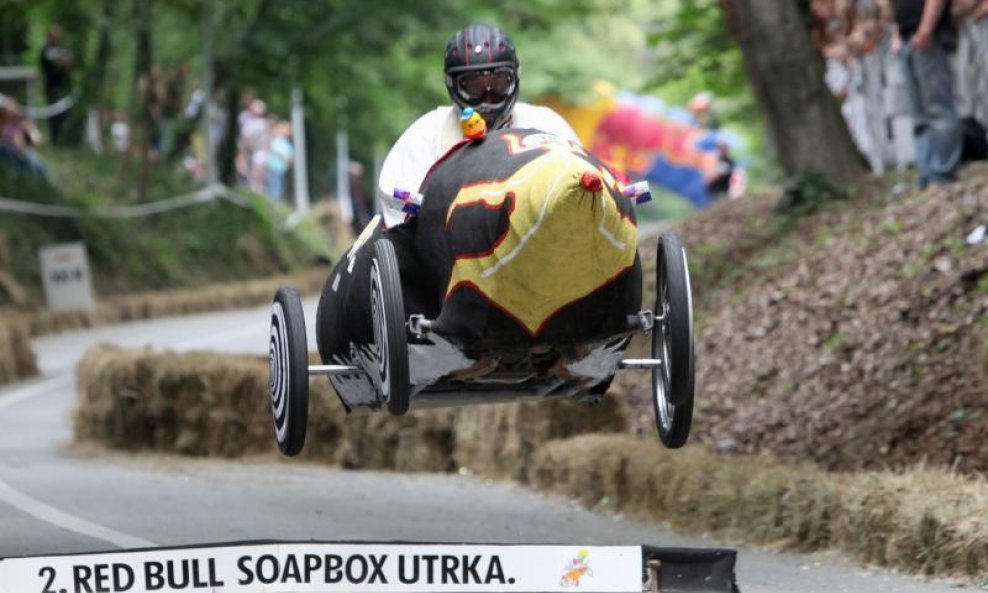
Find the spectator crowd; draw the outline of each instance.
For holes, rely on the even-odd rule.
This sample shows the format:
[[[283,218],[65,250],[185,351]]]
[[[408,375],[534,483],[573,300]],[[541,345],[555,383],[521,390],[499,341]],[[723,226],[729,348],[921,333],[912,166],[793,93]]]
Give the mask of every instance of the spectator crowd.
[[[838,100],[856,145],[875,173],[916,163],[920,173],[920,185],[954,180],[958,160],[985,158],[988,147],[984,125],[988,118],[988,17],[988,0],[811,0],[811,38],[826,62],[826,82]],[[920,22],[929,3],[942,8],[929,31]]]
[[[210,159],[217,155],[226,138],[229,117],[220,94],[209,97],[198,87],[183,101],[186,77],[184,65],[162,74],[157,72],[153,77],[157,84],[151,109],[153,124],[151,158],[168,158],[180,151],[184,169],[196,179],[204,180]],[[235,161],[238,184],[275,201],[285,201],[287,193],[287,179],[294,160],[291,122],[268,112],[265,102],[250,92],[243,97],[243,108],[237,116],[235,124]],[[131,123],[125,112],[116,109],[109,114],[109,131],[113,152],[127,156],[134,150]],[[202,118],[207,118],[208,140],[203,132]]]
[[[244,96],[244,107],[237,117],[238,140],[237,144],[236,167],[239,182],[256,193],[263,194],[275,201],[285,200],[287,175],[294,159],[294,147],[292,143],[292,126],[290,122],[268,113],[265,102],[251,93]]]
[[[26,117],[17,101],[12,98],[0,94],[0,163],[8,169],[36,175],[47,178],[47,169],[35,150],[41,142],[41,133],[31,120]]]
[[[137,80],[137,89],[148,89],[146,110],[133,111],[111,107],[92,111],[86,119],[85,141],[97,152],[103,152],[106,138],[111,152],[127,162],[137,153],[146,154],[150,160],[178,160],[190,175],[203,181],[210,162],[215,162],[229,134],[234,133],[236,171],[238,184],[275,201],[285,201],[288,187],[287,178],[295,158],[291,122],[268,112],[265,102],[251,93],[245,93],[236,122],[230,122],[223,90],[209,94],[190,84],[186,64],[174,63],[164,66],[154,66]],[[46,141],[56,144],[65,139],[66,125],[72,110],[74,56],[64,43],[61,28],[55,24],[48,29],[45,42],[37,58],[47,105],[33,110],[35,116],[46,120],[48,131]],[[47,169],[35,150],[43,140],[40,131],[19,103],[12,97],[0,95],[0,164],[9,168],[47,177]]]

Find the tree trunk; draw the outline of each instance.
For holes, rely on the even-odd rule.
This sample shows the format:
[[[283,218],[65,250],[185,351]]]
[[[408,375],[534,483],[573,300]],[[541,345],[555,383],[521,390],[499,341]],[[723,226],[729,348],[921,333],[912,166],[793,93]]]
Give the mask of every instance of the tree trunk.
[[[152,71],[151,14],[151,0],[134,0],[134,8],[136,43],[135,74],[136,86],[136,107],[134,121],[136,144],[141,156],[140,168],[137,185],[138,201],[143,201],[146,195],[150,174],[151,158],[154,129],[155,84]]]
[[[217,152],[217,161],[219,180],[230,187],[235,186],[237,182],[237,171],[236,166],[238,131],[238,125],[237,118],[240,106],[240,88],[232,81],[225,90],[225,108],[228,114],[224,133]]]
[[[115,15],[116,0],[104,0],[102,17],[99,22],[98,42],[93,67],[85,87],[85,93],[98,109],[102,110],[106,106],[108,85],[106,79],[106,74],[113,50],[111,32]]]
[[[0,7],[0,66],[14,66],[21,65],[24,60],[24,54],[29,47],[29,30],[28,16],[22,6],[3,3]],[[28,56],[28,59],[36,59],[36,56]]]
[[[811,43],[808,30],[796,1],[790,0],[720,0],[727,20],[741,48],[748,76],[763,112],[767,119],[772,142],[784,171],[792,177],[813,171],[823,174],[832,181],[841,183],[852,182],[865,172],[864,165],[853,142],[836,100],[825,85],[823,61]]]
[[[73,112],[73,117],[81,119],[77,124],[81,127],[85,126],[85,122],[91,112],[95,112],[100,136],[103,137],[104,123],[102,117],[107,99],[107,86],[106,75],[112,52],[111,28],[114,20],[116,0],[104,0],[103,4],[102,15],[98,22],[98,38],[96,50],[90,67],[84,71],[81,86],[81,91]]]
[[[74,92],[81,76],[85,78],[91,66],[87,61],[87,50],[91,33],[96,27],[91,8],[87,2],[56,2],[51,4],[51,23],[57,24],[62,28],[66,44],[73,56],[72,75],[73,81],[72,89]],[[80,146],[85,138],[86,108],[80,101],[81,97],[76,95],[76,101],[72,107],[65,115],[59,127],[58,137],[50,137],[51,143],[66,146]]]

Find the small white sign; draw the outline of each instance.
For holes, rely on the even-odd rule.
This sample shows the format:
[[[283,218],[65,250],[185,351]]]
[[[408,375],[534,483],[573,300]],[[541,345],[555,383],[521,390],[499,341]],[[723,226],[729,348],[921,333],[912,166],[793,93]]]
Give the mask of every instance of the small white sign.
[[[0,593],[66,593],[87,591],[105,593],[167,593],[200,591],[250,593],[298,592],[355,593],[520,593],[543,592],[640,593],[642,589],[642,558],[640,546],[578,546],[284,543],[242,545],[6,559],[0,561]]]
[[[93,307],[92,281],[85,246],[81,243],[69,243],[48,246],[41,249],[39,253],[45,294],[48,307],[52,309],[76,309]]]

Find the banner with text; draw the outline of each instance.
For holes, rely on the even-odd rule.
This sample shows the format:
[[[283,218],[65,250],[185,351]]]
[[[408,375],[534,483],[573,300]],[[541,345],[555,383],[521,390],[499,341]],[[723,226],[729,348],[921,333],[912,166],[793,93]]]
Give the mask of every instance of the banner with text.
[[[642,552],[640,546],[582,546],[276,543],[37,557],[0,559],[0,593],[163,593],[204,591],[228,593],[321,592],[330,593],[422,593],[549,592],[640,593],[642,586]]]

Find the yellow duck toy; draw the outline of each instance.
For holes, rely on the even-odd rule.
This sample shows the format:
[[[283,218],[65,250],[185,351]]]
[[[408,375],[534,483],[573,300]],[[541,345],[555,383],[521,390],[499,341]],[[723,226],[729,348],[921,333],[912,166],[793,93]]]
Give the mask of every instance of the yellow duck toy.
[[[461,112],[460,122],[462,131],[465,137],[474,140],[484,137],[486,135],[487,127],[486,123],[481,114],[471,107],[467,107]]]

